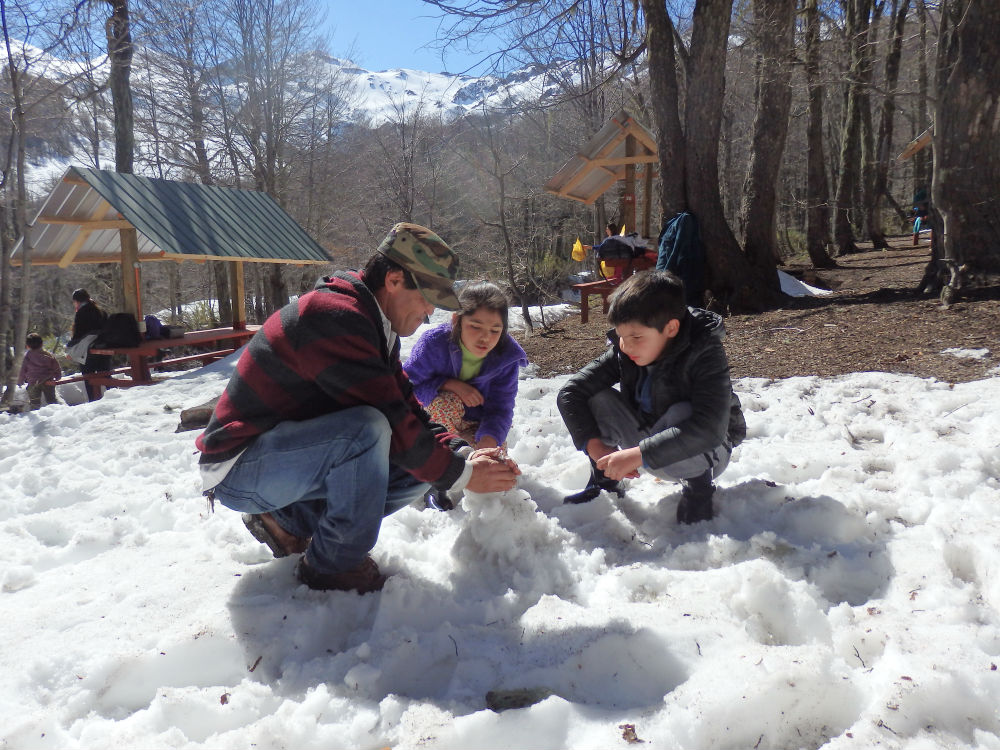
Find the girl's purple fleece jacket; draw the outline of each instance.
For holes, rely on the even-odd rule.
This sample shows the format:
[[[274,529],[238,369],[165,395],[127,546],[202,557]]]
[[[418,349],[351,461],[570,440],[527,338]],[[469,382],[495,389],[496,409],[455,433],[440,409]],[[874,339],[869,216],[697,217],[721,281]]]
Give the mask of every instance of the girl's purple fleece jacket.
[[[513,338],[507,335],[485,357],[479,374],[468,382],[483,394],[484,404],[478,407],[466,407],[465,420],[479,423],[475,438],[477,442],[487,434],[501,443],[505,441],[512,423],[513,410],[518,387],[518,369],[528,364],[525,352]],[[426,331],[413,347],[403,368],[414,386],[414,394],[424,407],[434,399],[445,380],[458,377],[461,367],[461,352],[458,344],[451,341],[452,327],[449,322]]]

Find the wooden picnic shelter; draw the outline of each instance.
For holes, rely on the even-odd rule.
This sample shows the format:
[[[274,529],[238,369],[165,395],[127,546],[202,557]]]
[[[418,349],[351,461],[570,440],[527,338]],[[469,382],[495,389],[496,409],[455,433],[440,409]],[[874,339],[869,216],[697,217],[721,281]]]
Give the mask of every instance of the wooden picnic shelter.
[[[256,191],[153,178],[84,167],[69,167],[43,203],[30,225],[30,264],[61,267],[92,263],[120,263],[124,310],[142,321],[140,263],[158,261],[228,261],[233,315],[231,327],[187,333],[181,338],[144,342],[138,347],[93,352],[128,355],[130,381],[104,383],[116,386],[151,383],[148,360],[160,350],[179,346],[210,346],[221,341],[237,347],[254,333],[246,324],[244,263],[330,264],[329,254],[268,195]],[[11,264],[20,266],[24,256],[22,236],[13,250]]]
[[[651,238],[652,192],[653,175],[658,165],[658,152],[654,136],[626,110],[619,110],[545,185],[546,191],[557,196],[591,205],[617,182],[624,182],[620,210],[626,234],[637,232],[644,239]],[[655,255],[647,252],[645,256],[626,259],[608,259],[603,262],[616,270],[616,278],[576,284],[572,287],[581,295],[581,322],[586,323],[589,317],[589,296],[601,295],[605,314],[608,307],[608,297],[620,281],[635,272],[655,266]],[[637,228],[636,221],[637,169],[643,167],[643,207],[641,227]]]
[[[658,164],[658,151],[653,134],[625,110],[619,110],[544,186],[546,191],[561,197],[591,205],[610,188],[620,181],[625,182],[621,203],[621,212],[627,233],[638,231],[642,237],[650,237],[652,205],[652,180]],[[644,198],[641,231],[636,226],[636,199],[637,169],[643,165],[643,190]]]

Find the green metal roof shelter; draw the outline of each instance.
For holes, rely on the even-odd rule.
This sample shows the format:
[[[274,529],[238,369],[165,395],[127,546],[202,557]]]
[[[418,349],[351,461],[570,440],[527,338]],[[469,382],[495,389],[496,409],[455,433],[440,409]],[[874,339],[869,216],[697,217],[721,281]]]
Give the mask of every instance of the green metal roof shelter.
[[[90,168],[70,167],[43,203],[30,228],[32,244],[31,265],[54,265],[64,268],[72,264],[121,262],[126,310],[141,318],[139,294],[139,262],[166,260],[229,261],[235,328],[245,328],[245,287],[242,262],[262,262],[300,264],[330,264],[330,255],[269,196],[257,191],[159,179]],[[23,237],[12,252],[11,263],[19,266],[23,256]]]

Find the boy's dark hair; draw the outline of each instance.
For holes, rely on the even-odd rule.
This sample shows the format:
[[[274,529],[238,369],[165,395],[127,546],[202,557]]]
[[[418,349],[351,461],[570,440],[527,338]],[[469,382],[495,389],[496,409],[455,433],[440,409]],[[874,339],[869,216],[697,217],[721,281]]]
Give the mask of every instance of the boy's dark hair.
[[[458,294],[458,299],[461,306],[453,321],[451,339],[456,344],[460,343],[461,335],[461,322],[462,318],[484,307],[499,314],[502,324],[502,332],[496,347],[499,351],[504,345],[508,331],[508,312],[509,302],[505,294],[496,284],[483,280],[466,283]]]
[[[362,278],[368,289],[374,293],[381,289],[385,286],[385,278],[390,271],[403,271],[404,286],[407,289],[414,289],[418,288],[411,274],[399,264],[380,252],[375,252],[368,260],[362,271]]]
[[[673,319],[682,320],[686,313],[684,286],[682,280],[669,271],[650,270],[634,274],[619,286],[609,298],[609,309],[607,317],[612,326],[633,322],[662,331],[668,322]]]
[[[42,336],[37,333],[33,332],[27,335],[26,342],[27,347],[31,349],[38,349],[42,347],[44,342]]]
[[[73,291],[72,296],[72,300],[82,303],[90,300],[91,298],[89,294],[86,289],[81,288]]]

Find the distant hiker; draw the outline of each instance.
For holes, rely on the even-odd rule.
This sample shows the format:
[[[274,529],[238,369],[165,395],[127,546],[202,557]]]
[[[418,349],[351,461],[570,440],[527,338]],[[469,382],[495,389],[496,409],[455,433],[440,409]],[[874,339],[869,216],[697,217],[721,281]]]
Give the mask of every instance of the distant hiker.
[[[204,490],[209,497],[242,514],[249,531],[278,557],[304,552],[295,569],[297,578],[312,589],[355,590],[362,593],[381,589],[386,579],[369,554],[376,542],[383,517],[423,498],[432,484],[440,490],[490,492],[514,488],[519,469],[494,449],[476,451],[427,417],[401,367],[399,337],[411,335],[435,308],[458,309],[452,288],[459,262],[446,243],[430,230],[415,224],[401,223],[394,226],[361,272],[339,272],[318,281],[315,288],[270,316],[246,347],[205,431],[197,439]]]
[[[43,339],[39,334],[34,332],[27,335],[26,340],[26,350],[19,374],[18,385],[27,385],[27,391],[30,409],[35,410],[41,407],[43,395],[47,404],[57,404],[55,386],[44,384],[49,380],[58,380],[61,376],[61,368],[54,356],[43,348]]]
[[[738,398],[733,391],[726,354],[722,344],[724,332],[721,317],[709,311],[685,307],[683,283],[673,273],[655,270],[636,274],[625,281],[610,297],[608,319],[615,328],[607,334],[613,346],[571,378],[558,394],[557,405],[577,448],[586,452],[591,462],[591,477],[585,489],[565,498],[566,503],[582,503],[596,498],[602,490],[623,494],[621,479],[637,476],[641,467],[660,479],[680,481],[683,493],[677,509],[678,523],[692,523],[713,518],[714,479],[728,466],[733,448],[745,438],[746,426]]]
[[[81,364],[81,374],[108,371],[111,367],[112,356],[108,355],[97,355],[89,352],[89,346],[101,332],[107,319],[107,314],[98,307],[85,289],[77,289],[72,294],[75,312],[71,338],[66,347],[72,358]],[[88,401],[94,401],[101,398],[103,388],[84,380]],[[74,349],[81,350],[78,355],[72,353]]]
[[[511,426],[518,385],[518,369],[528,364],[524,350],[508,333],[508,300],[500,288],[487,280],[464,285],[458,296],[459,310],[453,313],[451,322],[427,330],[414,346],[404,368],[413,386],[415,395],[432,419],[477,448],[495,448],[504,444]],[[444,493],[428,497],[429,503],[438,507],[450,505],[450,500]]]
[[[912,234],[912,245],[917,246],[919,239],[919,235],[927,221],[930,214],[930,205],[926,189],[922,187],[914,193],[912,215],[914,219]]]

